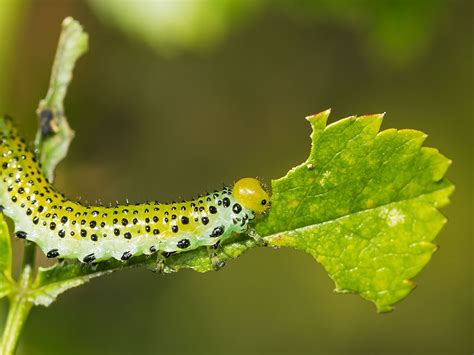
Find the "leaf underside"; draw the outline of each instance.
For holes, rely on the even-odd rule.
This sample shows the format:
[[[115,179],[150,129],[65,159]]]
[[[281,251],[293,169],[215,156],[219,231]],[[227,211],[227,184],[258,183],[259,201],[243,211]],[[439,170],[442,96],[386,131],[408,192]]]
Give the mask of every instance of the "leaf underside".
[[[432,242],[447,220],[437,209],[447,204],[454,186],[443,177],[451,162],[434,148],[421,147],[427,135],[415,130],[400,130],[390,129],[378,132],[384,116],[380,114],[346,118],[328,126],[326,124],[330,110],[306,118],[312,126],[312,149],[307,161],[289,172],[286,176],[272,182],[272,207],[268,217],[255,227],[261,236],[265,236],[271,246],[296,248],[309,253],[324,267],[337,286],[335,291],[357,293],[375,304],[379,312],[392,311],[392,305],[407,296],[415,285],[411,280],[427,264],[437,247]]]

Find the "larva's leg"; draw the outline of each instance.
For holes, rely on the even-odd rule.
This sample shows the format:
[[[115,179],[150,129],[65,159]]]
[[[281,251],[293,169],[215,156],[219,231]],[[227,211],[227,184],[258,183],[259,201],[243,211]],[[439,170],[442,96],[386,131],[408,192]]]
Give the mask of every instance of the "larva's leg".
[[[156,252],[156,262],[154,266],[151,266],[147,268],[150,270],[156,273],[164,273],[165,267],[165,262],[166,258],[165,257],[162,253],[158,252]]]
[[[224,260],[220,260],[218,256],[216,251],[219,249],[219,242],[215,244],[207,247],[207,249],[212,266],[215,271],[219,270],[226,265]]]
[[[253,228],[249,228],[247,232],[247,235],[253,239],[254,239],[257,244],[261,246],[267,246],[268,244]]]

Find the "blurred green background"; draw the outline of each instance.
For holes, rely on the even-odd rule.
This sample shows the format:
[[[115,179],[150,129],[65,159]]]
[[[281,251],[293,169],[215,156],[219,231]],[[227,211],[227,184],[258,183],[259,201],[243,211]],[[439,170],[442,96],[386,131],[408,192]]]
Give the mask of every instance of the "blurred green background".
[[[66,104],[69,120],[76,133],[68,158],[58,167],[56,185],[70,196],[102,201],[186,198],[244,176],[259,176],[268,182],[307,158],[310,128],[303,116],[333,107],[331,121],[353,114],[387,112],[383,128],[416,128],[429,134],[427,145],[436,147],[455,162],[447,175],[458,186],[451,205],[443,210],[450,220],[438,238],[440,249],[416,280],[419,287],[390,314],[376,314],[375,307],[357,296],[334,294],[332,281],[310,256],[291,250],[253,249],[220,272],[203,275],[189,271],[161,277],[142,269],[123,271],[63,294],[50,308],[37,308],[30,314],[18,354],[472,354],[472,224],[473,50],[473,1],[354,1],[308,0],[298,3],[264,0],[62,1],[0,0],[0,111],[11,113],[31,140],[36,128],[35,108],[45,94],[62,18],[72,16],[79,20],[90,35],[90,52],[79,61]],[[21,242],[15,241],[16,260],[20,260]],[[0,303],[2,319],[7,304]]]

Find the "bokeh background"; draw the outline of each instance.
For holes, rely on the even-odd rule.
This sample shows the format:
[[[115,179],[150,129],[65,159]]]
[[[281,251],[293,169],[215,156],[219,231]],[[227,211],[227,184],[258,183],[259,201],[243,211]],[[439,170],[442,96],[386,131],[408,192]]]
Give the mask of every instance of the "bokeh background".
[[[189,270],[162,277],[142,269],[123,271],[63,294],[50,308],[37,308],[30,314],[18,354],[472,354],[472,224],[473,50],[473,1],[380,1],[306,0],[298,3],[266,0],[88,1],[0,0],[0,111],[11,113],[31,140],[36,128],[35,108],[45,94],[62,18],[72,16],[79,20],[90,35],[90,52],[79,61],[66,104],[68,118],[76,133],[68,158],[58,167],[56,185],[70,196],[101,201],[186,198],[244,176],[259,176],[268,182],[304,160],[309,152],[309,126],[303,118],[332,106],[331,121],[353,114],[387,112],[383,128],[416,128],[430,134],[426,144],[437,148],[454,161],[448,175],[457,186],[451,205],[443,210],[450,220],[438,238],[440,249],[416,280],[419,287],[390,314],[376,314],[374,306],[354,295],[338,295],[324,270],[309,256],[296,251],[253,249],[218,273],[199,274]],[[16,261],[20,261],[21,243],[15,240]],[[7,308],[4,301],[0,307],[2,319]]]

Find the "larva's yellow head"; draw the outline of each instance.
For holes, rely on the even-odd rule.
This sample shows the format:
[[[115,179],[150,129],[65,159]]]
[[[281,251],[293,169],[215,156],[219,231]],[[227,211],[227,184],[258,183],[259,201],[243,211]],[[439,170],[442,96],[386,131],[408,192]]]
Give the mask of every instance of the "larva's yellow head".
[[[266,211],[270,206],[268,193],[265,190],[262,185],[257,179],[253,178],[243,178],[236,182],[233,188],[232,193],[236,201],[246,208],[247,208],[257,213],[262,213]]]

